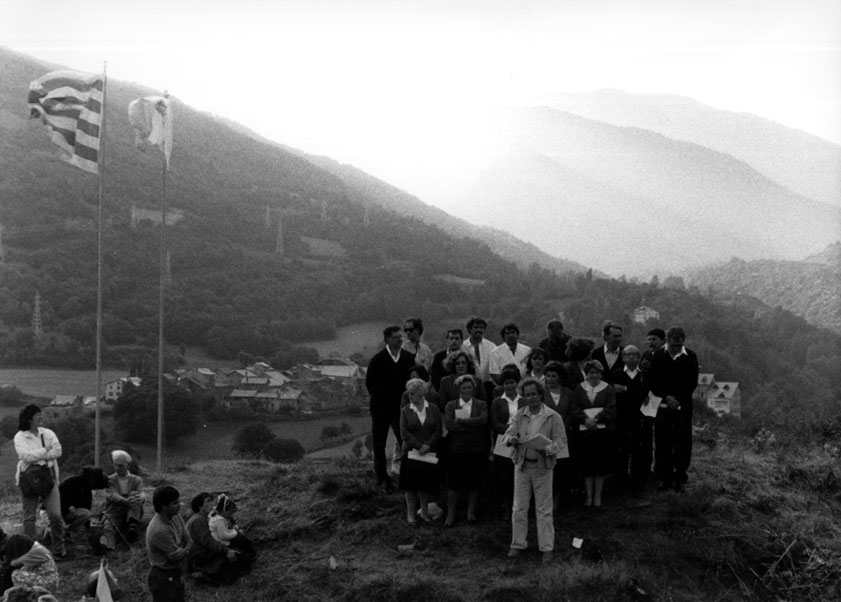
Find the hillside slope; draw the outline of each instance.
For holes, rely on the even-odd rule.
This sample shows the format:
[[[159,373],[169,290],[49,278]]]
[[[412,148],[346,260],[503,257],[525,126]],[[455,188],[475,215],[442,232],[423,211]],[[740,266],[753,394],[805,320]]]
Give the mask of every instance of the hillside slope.
[[[189,584],[189,597],[195,602],[215,600],[386,602],[434,600],[450,602],[560,601],[626,602],[646,600],[685,602],[776,600],[811,602],[834,600],[841,596],[841,531],[834,517],[841,509],[841,496],[834,458],[819,451],[758,453],[743,443],[712,439],[709,446],[697,444],[689,489],[685,494],[647,492],[641,499],[627,498],[608,488],[601,511],[585,511],[576,498],[563,505],[556,519],[556,557],[553,565],[542,567],[534,546],[515,562],[506,558],[511,524],[493,519],[489,507],[482,506],[482,520],[474,527],[463,522],[446,531],[441,524],[414,530],[406,525],[403,495],[379,495],[371,486],[370,462],[345,459],[277,467],[262,462],[216,461],[191,465],[145,479],[149,487],[168,481],[178,488],[185,503],[198,491],[229,491],[239,503],[238,521],[257,545],[259,556],[253,573],[227,589]],[[127,594],[126,602],[146,600],[147,559],[140,547],[119,550],[110,562]],[[61,563],[60,599],[78,599],[87,573],[98,566],[98,558],[83,555],[83,546],[71,546],[72,560]],[[6,498],[2,506],[6,518],[17,510],[18,500]],[[581,552],[572,547],[573,537],[585,540]]]
[[[772,261],[768,260],[746,261],[735,258],[726,263],[714,265],[690,272],[689,284],[714,293],[730,295],[751,295],[771,306],[779,306],[804,318],[811,323],[841,333],[841,268],[837,262],[837,252],[832,256],[831,249],[838,249],[836,244],[818,257],[825,262],[832,258],[836,261],[834,265],[807,259],[806,261]]]

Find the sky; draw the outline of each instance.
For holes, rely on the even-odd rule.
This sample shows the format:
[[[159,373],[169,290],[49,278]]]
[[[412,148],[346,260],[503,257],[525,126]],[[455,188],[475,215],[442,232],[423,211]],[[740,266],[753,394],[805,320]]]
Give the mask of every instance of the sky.
[[[536,104],[551,94],[614,88],[637,94],[669,93],[687,96],[716,108],[753,113],[841,144],[841,3],[836,0],[706,0],[702,1],[618,0],[421,1],[339,0],[148,0],[136,3],[95,0],[45,1],[0,0],[0,45],[81,71],[101,72],[106,61],[108,77],[135,82],[172,95],[191,106],[232,119],[277,142],[354,165],[435,204],[423,194],[430,180],[446,181],[445,169],[462,170],[479,166],[492,151],[481,117],[498,106]]]

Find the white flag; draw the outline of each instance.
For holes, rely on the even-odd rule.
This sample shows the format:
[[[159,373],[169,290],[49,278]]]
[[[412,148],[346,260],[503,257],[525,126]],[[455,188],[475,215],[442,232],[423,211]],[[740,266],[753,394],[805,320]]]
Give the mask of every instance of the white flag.
[[[155,96],[149,96],[134,100],[130,104],[128,109],[130,122],[135,132],[135,143],[137,148],[144,149],[145,144],[158,146],[164,154],[168,169],[172,145],[172,110],[170,101],[167,97]]]
[[[114,602],[107,578],[106,571],[107,569],[104,558],[101,562],[96,590],[96,602]]]

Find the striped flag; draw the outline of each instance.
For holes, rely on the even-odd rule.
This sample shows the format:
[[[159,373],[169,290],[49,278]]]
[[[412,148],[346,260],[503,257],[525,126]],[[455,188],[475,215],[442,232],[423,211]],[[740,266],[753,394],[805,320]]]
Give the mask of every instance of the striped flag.
[[[52,142],[62,150],[62,159],[90,173],[98,174],[98,165],[100,142],[100,134],[103,106],[104,77],[67,70],[60,70],[49,73],[30,83],[28,101],[31,118],[40,118],[48,130]]]
[[[168,97],[154,96],[149,96],[134,100],[130,104],[128,110],[130,122],[134,130],[136,147],[144,150],[145,144],[158,146],[165,156],[167,169],[169,165],[172,146],[172,137],[173,129],[171,104]]]

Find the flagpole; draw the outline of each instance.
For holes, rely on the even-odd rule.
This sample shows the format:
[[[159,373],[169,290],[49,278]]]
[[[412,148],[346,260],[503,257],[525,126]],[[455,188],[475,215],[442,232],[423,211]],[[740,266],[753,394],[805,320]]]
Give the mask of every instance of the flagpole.
[[[101,422],[100,403],[102,396],[102,305],[103,271],[102,251],[103,199],[103,182],[105,138],[107,86],[107,61],[103,61],[103,85],[102,114],[100,126],[100,147],[98,157],[98,230],[97,261],[97,299],[96,322],[96,390],[95,413],[95,452],[94,463],[95,467],[100,467],[101,445]]]
[[[162,166],[161,224],[160,241],[159,324],[158,340],[159,344],[158,353],[158,410],[157,433],[157,472],[162,473],[163,453],[164,411],[163,373],[164,369],[164,328],[165,276],[166,249],[165,238],[167,187],[167,164],[166,159],[164,155]]]

